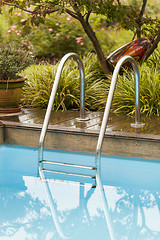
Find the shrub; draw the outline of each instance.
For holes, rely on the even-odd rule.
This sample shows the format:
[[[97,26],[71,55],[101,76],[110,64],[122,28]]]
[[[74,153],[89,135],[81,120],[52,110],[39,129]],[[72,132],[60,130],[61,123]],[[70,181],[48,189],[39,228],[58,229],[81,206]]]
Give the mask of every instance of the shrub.
[[[44,64],[33,65],[25,70],[23,75],[27,76],[28,80],[25,85],[23,99],[22,103],[26,106],[41,107],[47,107],[49,98],[53,84],[58,64],[54,65]],[[89,54],[83,58],[83,63],[85,71],[85,104],[87,109],[96,111],[97,110],[104,110],[106,103],[110,85],[110,81],[105,77],[100,67],[95,54]],[[153,114],[160,115],[160,73],[159,66],[154,63],[155,56],[152,56],[140,69],[140,96],[141,112],[149,115]],[[75,66],[77,64],[70,59],[64,67],[62,76],[60,80],[54,106],[54,109],[79,109],[80,101],[79,87],[80,89],[79,71]],[[125,71],[123,75],[119,75],[117,82],[112,104],[112,110],[118,113],[134,114],[135,110],[135,94],[134,73]],[[151,67],[151,64],[158,67]],[[156,61],[159,59],[157,54]]]
[[[144,65],[142,69],[141,68],[141,72],[140,76],[142,80],[141,81],[141,112],[150,115],[160,115],[160,70],[156,68],[152,68],[152,69],[147,66]]]
[[[49,58],[58,57],[62,57],[66,53],[74,51],[80,54],[88,51],[88,47],[91,51],[92,49],[91,44],[81,27],[79,23],[66,14],[58,15],[56,12],[46,17],[43,22],[37,25],[32,25],[25,26],[24,24],[28,18],[28,14],[20,10],[14,10],[10,13],[5,5],[2,9],[2,13],[0,16],[0,42],[4,43],[8,42],[9,44],[13,42],[20,46],[30,50],[30,51],[34,51],[34,55],[40,58],[44,58],[49,57]]]
[[[45,22],[40,24],[37,28],[33,27],[32,31],[29,37],[30,40],[34,46],[34,49],[38,57],[48,56],[51,57],[55,56],[57,57],[61,57],[65,54],[69,52],[75,52],[79,54],[84,54],[82,53],[86,52],[90,45],[91,45],[82,29],[81,29],[80,25],[76,20],[72,19],[69,15],[65,14],[58,16],[55,13],[53,18],[53,15],[46,17]],[[38,40],[41,39],[41,41]]]
[[[155,69],[160,70],[160,64],[159,66],[160,56],[160,50],[158,49],[156,49],[148,59],[147,59],[146,64],[150,69],[154,69],[157,68]]]
[[[29,37],[29,32],[27,32],[27,28],[23,29],[23,24],[26,19],[27,19],[28,15],[28,14],[20,10],[17,10],[9,11],[9,9],[7,6],[3,6],[1,9],[0,20],[0,27],[1,31],[0,42],[4,44],[9,43],[17,45],[15,46],[23,47],[24,49],[32,51],[33,50],[33,46],[29,40],[28,35]]]
[[[13,45],[2,45],[0,48],[0,70],[1,68],[0,75],[0,79],[3,80],[15,79],[18,77],[17,74],[28,66],[32,63],[33,63],[33,59],[31,55],[28,52],[21,48],[19,48]]]
[[[28,106],[46,108],[47,106],[54,80],[58,65],[59,64],[53,65],[48,64],[42,63],[38,65],[33,65],[26,69],[22,74],[26,76],[27,78],[24,89],[23,94],[22,103],[24,106]],[[58,110],[59,109],[65,110],[68,109],[79,109],[80,103],[80,80],[78,68],[75,68],[76,64],[74,60],[68,60],[64,66],[63,70],[59,84],[56,97],[55,98],[54,109]],[[86,108],[89,109],[96,110],[95,104],[97,99],[96,94],[103,88],[102,84],[104,81],[104,75],[99,65],[95,54],[87,54],[89,55],[83,58],[83,62],[85,70],[85,94]]]
[[[160,115],[160,70],[159,66],[160,58],[160,54],[158,50],[147,60],[147,62],[142,65],[140,69],[140,107],[141,113],[152,115]],[[115,91],[111,108],[114,112],[119,113],[135,114],[135,92],[134,73],[130,71],[126,71],[123,75],[119,75],[118,78]],[[99,80],[94,82],[94,87],[93,91],[88,94],[92,97],[89,99],[90,105],[90,109],[97,110],[104,110],[106,104],[111,78],[106,80],[103,74],[97,78]],[[90,87],[91,90],[91,84]]]
[[[42,59],[48,58],[51,59],[54,57],[58,58],[62,57],[66,53],[71,52],[75,52],[81,55],[88,54],[88,52],[94,51],[92,44],[81,27],[78,21],[72,18],[67,14],[61,14],[54,13],[46,17],[43,22],[38,25],[32,25],[24,26],[25,21],[28,19],[28,13],[16,9],[9,13],[8,7],[4,6],[2,9],[2,13],[0,16],[0,42],[4,43],[8,42],[9,43],[15,42],[17,46],[18,45],[30,50],[30,51],[34,51],[34,55]],[[96,34],[99,40],[103,50],[107,56],[111,51],[115,42],[113,38],[109,40],[111,36],[110,33],[115,30],[109,30],[105,27],[106,23],[106,17],[97,16],[92,13],[90,20]]]
[[[27,76],[27,80],[25,85],[23,94],[24,96],[22,100],[23,105],[28,106],[36,107],[45,108],[47,107],[54,80],[57,68],[57,65],[42,64],[42,63],[38,65],[35,64],[25,70],[27,71],[24,72],[25,76]],[[59,110],[57,109],[61,109],[66,110],[68,105],[69,105],[73,106],[76,102],[78,105],[76,97],[78,91],[77,86],[75,81],[74,79],[69,77],[69,71],[68,74],[68,78],[63,78],[64,72],[63,74],[60,81],[57,93],[55,98],[54,109]],[[74,87],[74,93],[73,96],[71,92]],[[68,79],[70,80],[72,81],[68,81]],[[73,71],[72,74],[74,74]]]
[[[141,113],[144,113],[148,115],[154,115],[154,114],[159,116],[160,112],[160,71],[156,68],[151,68],[145,64],[140,68],[140,109]],[[123,113],[125,112],[129,114],[133,114],[135,111],[135,97],[134,74],[132,73],[127,72],[122,75],[124,76],[119,76],[115,93],[114,95],[113,104],[114,111],[118,113]]]

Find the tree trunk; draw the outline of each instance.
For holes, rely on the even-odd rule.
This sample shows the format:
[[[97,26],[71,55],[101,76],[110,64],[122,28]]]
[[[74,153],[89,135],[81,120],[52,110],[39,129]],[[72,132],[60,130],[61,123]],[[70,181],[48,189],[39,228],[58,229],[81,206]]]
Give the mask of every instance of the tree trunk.
[[[148,49],[145,54],[142,60],[142,64],[146,59],[147,61],[147,59],[154,51],[157,47],[159,42],[160,42],[160,28],[159,28],[156,35],[157,35],[156,39],[154,40],[152,45],[151,48]]]
[[[77,19],[81,24],[85,32],[91,41],[93,45],[95,50],[100,64],[103,71],[106,76],[110,75],[112,73],[109,67],[110,65],[108,61],[106,59],[102,51],[101,47],[97,38],[94,31],[93,30],[91,26],[88,21],[89,15],[88,15],[85,20],[84,18],[81,14],[77,9],[74,9],[76,13]]]
[[[137,19],[135,20],[137,24],[137,31],[136,29],[137,38],[140,39],[141,37],[141,32],[142,20],[145,9],[146,8],[147,0],[143,0],[143,4],[142,5],[141,10]]]
[[[98,59],[100,63],[102,69],[106,76],[110,75],[111,73],[110,69],[109,68],[109,63],[107,63],[107,61],[103,53],[98,40],[93,30],[90,25],[90,24],[85,22],[83,18],[83,21],[80,21],[84,30],[91,41],[97,54]]]

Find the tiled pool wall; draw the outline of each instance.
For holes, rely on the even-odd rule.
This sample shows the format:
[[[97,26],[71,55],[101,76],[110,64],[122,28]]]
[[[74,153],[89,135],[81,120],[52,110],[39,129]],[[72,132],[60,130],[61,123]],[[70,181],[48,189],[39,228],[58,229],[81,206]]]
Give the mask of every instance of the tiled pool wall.
[[[134,133],[114,132],[110,132],[108,131],[105,136],[102,149],[102,154],[131,157],[160,160],[160,138],[159,136]],[[84,132],[79,129],[59,128],[50,126],[46,136],[45,144],[45,148],[64,150],[73,151],[95,153],[98,137],[99,132],[96,130],[88,131],[84,131]],[[8,122],[2,123],[4,124],[0,124],[0,144],[5,144],[25,146],[32,147],[38,147],[38,143],[41,129],[42,126],[37,124],[25,124]]]

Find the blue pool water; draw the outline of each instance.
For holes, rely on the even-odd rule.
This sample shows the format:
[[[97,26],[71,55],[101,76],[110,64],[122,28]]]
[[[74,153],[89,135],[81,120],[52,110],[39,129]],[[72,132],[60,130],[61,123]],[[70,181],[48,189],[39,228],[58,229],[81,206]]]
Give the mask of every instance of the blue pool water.
[[[37,177],[37,170],[38,164],[36,148],[30,148],[1,145],[0,148],[0,204],[1,208],[0,219],[0,240],[60,240],[64,239],[83,240],[146,240],[160,240],[160,162],[141,159],[132,159],[120,157],[106,156],[102,156],[102,182],[104,187],[108,210],[108,218],[110,225],[107,224],[101,199],[98,188],[93,188],[91,183],[75,179],[72,177],[64,179],[62,176],[55,175],[53,180],[48,183],[52,198],[54,213],[51,210],[42,180]],[[53,158],[57,161],[65,160],[88,165],[94,164],[95,158],[95,154],[89,154],[51,150],[45,150],[45,157],[49,158]],[[109,233],[112,229],[113,234],[112,239]]]

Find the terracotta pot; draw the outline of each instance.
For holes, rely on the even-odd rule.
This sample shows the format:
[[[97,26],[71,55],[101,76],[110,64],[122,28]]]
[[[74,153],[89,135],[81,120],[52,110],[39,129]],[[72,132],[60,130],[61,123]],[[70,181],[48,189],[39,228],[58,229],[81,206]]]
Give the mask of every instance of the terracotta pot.
[[[20,100],[22,95],[22,89],[24,85],[24,81],[27,79],[23,77],[18,78],[20,79],[10,80],[0,80],[0,113],[5,113],[9,112],[9,113],[21,111],[21,109],[19,105]]]

